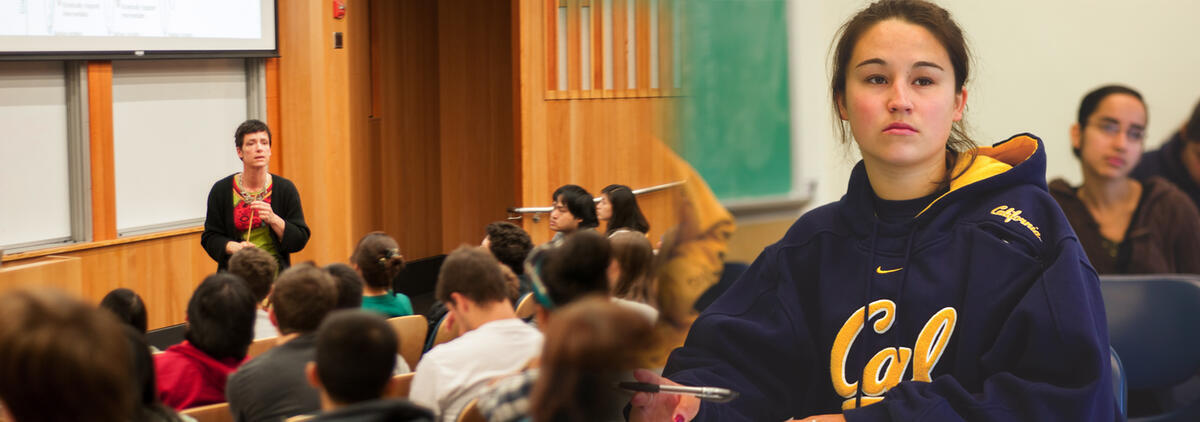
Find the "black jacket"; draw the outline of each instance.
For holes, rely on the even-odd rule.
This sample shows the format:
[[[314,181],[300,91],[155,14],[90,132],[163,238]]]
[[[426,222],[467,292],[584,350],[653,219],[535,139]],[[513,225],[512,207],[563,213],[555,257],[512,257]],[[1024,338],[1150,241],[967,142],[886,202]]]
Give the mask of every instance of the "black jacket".
[[[210,191],[207,201],[207,210],[201,244],[212,259],[218,263],[218,271],[227,269],[230,256],[225,250],[226,244],[231,241],[241,241],[242,238],[234,223],[233,214],[233,180],[236,175],[231,175],[216,182]],[[306,245],[311,233],[304,220],[300,197],[294,184],[288,179],[272,174],[272,195],[271,205],[273,212],[285,220],[285,226],[282,239],[270,230],[271,237],[275,241],[280,270],[290,266],[290,254],[302,250]]]
[[[414,404],[406,400],[394,399],[382,399],[358,403],[319,415],[310,421],[317,422],[431,422],[435,421],[433,413],[429,410]]]

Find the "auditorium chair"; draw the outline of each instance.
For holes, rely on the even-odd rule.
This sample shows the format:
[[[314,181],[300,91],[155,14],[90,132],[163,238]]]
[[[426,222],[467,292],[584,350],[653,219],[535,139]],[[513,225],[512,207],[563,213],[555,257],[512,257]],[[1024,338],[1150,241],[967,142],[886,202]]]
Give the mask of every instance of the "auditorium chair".
[[[248,348],[246,358],[251,359],[273,348],[277,345],[278,337],[269,337],[267,338],[257,339],[252,342]]]
[[[448,319],[449,313],[448,313],[440,319],[431,336],[426,341],[425,350],[426,352],[436,346],[454,339],[458,336],[457,328],[452,324],[450,324]]]
[[[515,311],[517,317],[523,319],[523,320],[533,316],[536,312],[537,307],[537,303],[532,293],[526,293],[519,301]]]
[[[229,407],[228,403],[213,404],[195,407],[183,410],[179,413],[192,417],[198,422],[233,422],[234,419]]]
[[[399,341],[399,352],[410,368],[415,368],[417,363],[421,357],[423,348],[426,342],[426,337],[428,325],[426,318],[422,315],[410,315],[408,316],[396,317],[388,319],[389,324],[391,325],[395,332]]]
[[[407,399],[411,390],[412,381],[415,374],[413,371],[409,373],[403,374],[393,376],[394,387],[385,395],[385,398],[402,398]]]
[[[1200,307],[1200,275],[1131,275],[1127,276],[1101,276],[1101,287],[1107,316],[1111,345],[1120,356],[1120,361],[1123,365],[1127,389],[1131,391],[1167,392],[1196,375],[1200,368]],[[1135,414],[1135,408],[1130,408],[1131,421],[1200,421],[1200,399],[1189,403],[1164,403],[1164,413],[1146,416]]]
[[[487,422],[487,419],[482,414],[478,408],[477,405],[478,398],[471,400],[462,410],[457,418],[457,422]]]

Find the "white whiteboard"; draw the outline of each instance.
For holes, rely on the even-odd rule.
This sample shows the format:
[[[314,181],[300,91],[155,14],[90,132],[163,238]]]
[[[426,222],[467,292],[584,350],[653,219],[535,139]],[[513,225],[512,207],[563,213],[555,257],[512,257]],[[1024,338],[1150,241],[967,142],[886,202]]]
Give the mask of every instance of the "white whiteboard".
[[[71,234],[70,189],[68,159],[66,86],[63,63],[59,62],[0,62],[0,246],[68,238]]]
[[[241,162],[237,159],[233,136],[236,127],[247,118],[247,87],[245,63],[242,59],[212,60],[113,61],[113,115],[116,219],[118,233],[122,235],[139,228],[201,219],[205,216],[207,195],[215,180],[241,170]]]
[[[0,53],[59,52],[178,51],[270,51],[276,49],[275,13],[273,0],[21,0],[0,0]]]

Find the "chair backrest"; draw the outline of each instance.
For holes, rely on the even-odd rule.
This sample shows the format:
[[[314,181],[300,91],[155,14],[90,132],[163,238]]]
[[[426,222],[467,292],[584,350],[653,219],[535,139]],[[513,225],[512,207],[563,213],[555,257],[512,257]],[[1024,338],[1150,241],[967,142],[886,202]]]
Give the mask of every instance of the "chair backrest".
[[[526,293],[520,300],[515,311],[517,317],[523,319],[533,316],[536,311],[538,305],[534,298],[532,293]]]
[[[1117,352],[1110,345],[1110,362],[1112,369],[1112,376],[1114,394],[1118,408],[1123,417],[1127,415],[1126,407],[1127,397],[1127,392],[1124,368]]]
[[[471,400],[463,409],[459,414],[457,421],[460,422],[487,422],[487,419],[482,414],[477,405],[478,398]]]
[[[1112,348],[1119,353],[1123,365],[1127,388],[1131,390],[1169,387],[1181,383],[1200,371],[1200,336],[1196,335],[1200,320],[1200,275],[1140,275],[1136,276],[1101,276],[1101,287],[1105,305]]]
[[[415,374],[416,373],[411,372],[393,376],[394,388],[385,395],[386,398],[408,398],[411,388],[412,381]]]
[[[451,323],[448,317],[450,313],[448,313],[442,317],[434,331],[432,340],[426,349],[431,349],[436,346],[454,339],[458,336],[458,331],[454,324]]]
[[[275,347],[277,344],[278,337],[268,337],[270,338],[257,339],[252,342],[247,351],[247,359],[253,358]]]
[[[227,402],[195,407],[183,410],[179,413],[192,417],[198,422],[233,422],[234,419]]]
[[[400,354],[405,360],[409,368],[415,368],[417,363],[421,356],[425,343],[427,333],[428,325],[426,318],[422,315],[408,315],[410,316],[395,317],[387,320],[394,330],[399,340]]]

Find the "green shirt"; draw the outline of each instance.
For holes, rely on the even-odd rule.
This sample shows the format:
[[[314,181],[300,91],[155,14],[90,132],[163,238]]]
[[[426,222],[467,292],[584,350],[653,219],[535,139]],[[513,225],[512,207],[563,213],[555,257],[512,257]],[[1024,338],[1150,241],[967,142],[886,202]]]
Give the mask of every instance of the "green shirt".
[[[413,310],[410,300],[405,294],[393,293],[390,289],[387,294],[375,296],[364,296],[362,300],[362,308],[384,314],[387,318],[402,316],[413,315]]]

